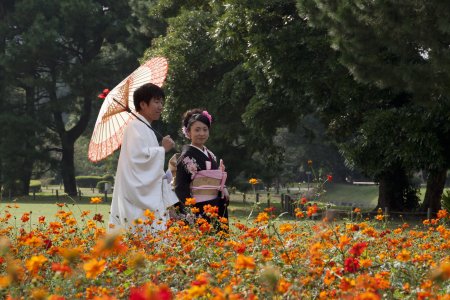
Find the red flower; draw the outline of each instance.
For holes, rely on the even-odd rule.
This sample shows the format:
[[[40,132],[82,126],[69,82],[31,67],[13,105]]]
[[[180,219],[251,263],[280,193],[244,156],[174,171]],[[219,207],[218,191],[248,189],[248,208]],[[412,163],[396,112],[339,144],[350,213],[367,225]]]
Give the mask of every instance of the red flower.
[[[353,254],[353,255],[355,258],[360,256],[367,246],[368,244],[365,242],[361,242],[353,245],[353,246],[349,251],[349,253]]]
[[[52,246],[52,241],[49,239],[45,239],[44,242],[44,248],[47,250],[51,248]]]
[[[22,222],[27,222],[30,218],[30,213],[27,212],[23,214],[21,218]]]
[[[347,257],[349,258],[345,259],[344,265],[344,269],[346,272],[353,273],[357,272],[359,268],[360,267],[359,262],[356,258],[351,257]]]
[[[301,200],[301,204],[303,204],[303,205],[307,203],[308,201],[306,197],[302,197]]]
[[[102,93],[98,95],[98,98],[103,99],[105,99],[108,94],[109,94],[110,90],[108,89],[104,89]]]
[[[132,288],[130,294],[129,300],[169,300],[173,299],[173,296],[171,291],[170,288],[165,285],[159,286],[155,286],[148,284],[145,285],[137,288]]]
[[[327,181],[331,182],[333,178],[332,175],[327,175]]]
[[[103,215],[101,214],[95,214],[93,218],[94,221],[97,221],[101,223],[105,222],[103,220]]]

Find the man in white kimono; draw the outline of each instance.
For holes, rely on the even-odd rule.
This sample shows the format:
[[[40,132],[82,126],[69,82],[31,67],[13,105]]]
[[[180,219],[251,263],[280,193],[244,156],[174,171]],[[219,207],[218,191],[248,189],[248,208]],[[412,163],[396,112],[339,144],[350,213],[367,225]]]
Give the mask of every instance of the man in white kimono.
[[[161,88],[151,83],[142,86],[134,92],[133,99],[138,118],[131,121],[125,129],[117,168],[109,224],[109,228],[130,230],[134,232],[138,228],[142,229],[147,233],[165,229],[165,224],[168,217],[167,208],[178,201],[175,195],[171,190],[166,178],[164,170],[165,153],[174,148],[174,141],[168,136],[163,137],[160,147],[156,136],[151,128],[151,123],[159,119],[163,109],[164,99],[164,93]],[[148,208],[156,217],[151,225],[144,225],[147,218],[144,214]]]

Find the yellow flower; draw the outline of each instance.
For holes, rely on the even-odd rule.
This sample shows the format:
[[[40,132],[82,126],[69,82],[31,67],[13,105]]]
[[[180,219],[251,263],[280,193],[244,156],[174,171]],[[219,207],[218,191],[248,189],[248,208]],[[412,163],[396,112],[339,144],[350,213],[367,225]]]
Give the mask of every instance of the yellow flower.
[[[100,197],[93,197],[90,199],[90,203],[93,204],[97,204],[102,203],[102,198]]]
[[[250,178],[248,182],[253,185],[259,184],[257,183],[259,182],[258,179],[254,178]]]
[[[83,265],[83,269],[85,270],[87,279],[88,278],[95,278],[104,271],[106,263],[106,261],[102,259],[102,260],[91,259]]]
[[[258,223],[265,222],[267,222],[269,220],[269,216],[266,212],[262,212],[260,213],[259,213],[255,221]]]
[[[34,256],[27,260],[25,264],[27,269],[33,274],[36,274],[44,263],[48,260],[45,256],[41,255],[37,256]]]

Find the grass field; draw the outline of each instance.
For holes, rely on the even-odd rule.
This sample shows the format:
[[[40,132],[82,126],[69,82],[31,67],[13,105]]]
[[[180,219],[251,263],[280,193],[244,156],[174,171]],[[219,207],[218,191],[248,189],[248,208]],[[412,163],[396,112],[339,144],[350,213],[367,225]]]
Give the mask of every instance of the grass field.
[[[20,218],[24,212],[32,212],[31,218],[33,222],[37,222],[38,217],[45,216],[47,221],[52,221],[56,220],[55,213],[61,209],[56,203],[65,203],[65,208],[63,209],[72,211],[77,220],[83,211],[90,211],[92,216],[98,213],[102,214],[106,223],[109,218],[109,212],[112,194],[108,194],[106,201],[100,204],[90,204],[90,197],[104,197],[104,194],[99,194],[94,190],[87,188],[81,188],[81,197],[78,196],[73,198],[63,195],[63,190],[58,186],[50,186],[43,189],[41,193],[31,194],[27,197],[21,197],[14,199],[3,198],[0,204],[0,216],[3,215],[3,211],[8,210],[20,223]],[[323,202],[332,203],[338,206],[347,206],[347,210],[352,205],[365,209],[370,209],[376,206],[378,194],[378,186],[359,186],[333,183],[326,186],[327,191],[321,199]],[[253,209],[253,216],[268,206],[268,203],[276,208],[276,213],[281,213],[280,195],[272,194],[268,197],[267,193],[260,192],[259,198],[260,204],[255,207],[256,197],[254,193],[245,194],[245,202],[243,193],[232,194],[229,209],[229,215],[230,219],[246,220]],[[292,197],[296,199],[302,196],[297,193],[291,193]],[[423,199],[425,192],[424,190],[420,192]],[[293,219],[286,215],[282,219]],[[58,190],[58,197],[55,195]]]

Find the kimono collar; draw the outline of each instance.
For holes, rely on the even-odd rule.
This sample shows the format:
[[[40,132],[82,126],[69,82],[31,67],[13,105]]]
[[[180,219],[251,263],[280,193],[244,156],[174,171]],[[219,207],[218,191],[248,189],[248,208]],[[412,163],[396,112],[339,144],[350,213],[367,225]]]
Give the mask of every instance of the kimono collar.
[[[136,113],[141,120],[145,123],[151,127],[152,127],[151,124],[152,123],[149,123],[147,119],[142,115],[138,112],[136,112]]]
[[[209,155],[208,150],[205,146],[203,148],[205,149],[202,149],[196,146],[191,144],[190,146],[197,149],[207,156],[209,159]]]

